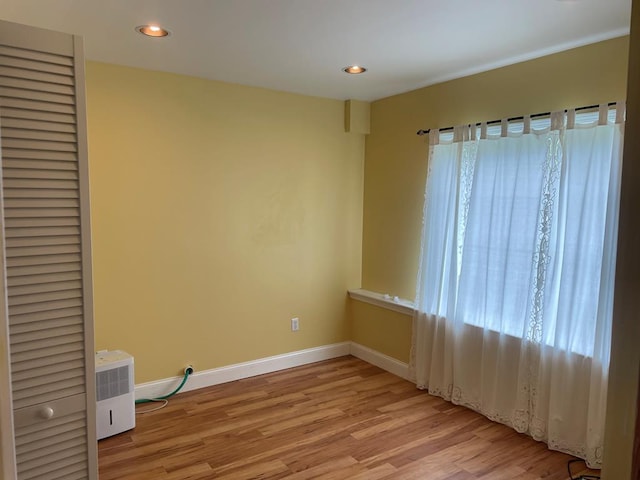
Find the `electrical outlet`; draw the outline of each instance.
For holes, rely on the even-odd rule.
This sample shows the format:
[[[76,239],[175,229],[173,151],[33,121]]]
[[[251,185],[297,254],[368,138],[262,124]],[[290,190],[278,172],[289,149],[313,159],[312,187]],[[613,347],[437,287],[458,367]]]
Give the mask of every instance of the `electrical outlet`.
[[[295,317],[291,319],[291,331],[295,331],[294,332],[299,330],[299,318],[297,317]]]

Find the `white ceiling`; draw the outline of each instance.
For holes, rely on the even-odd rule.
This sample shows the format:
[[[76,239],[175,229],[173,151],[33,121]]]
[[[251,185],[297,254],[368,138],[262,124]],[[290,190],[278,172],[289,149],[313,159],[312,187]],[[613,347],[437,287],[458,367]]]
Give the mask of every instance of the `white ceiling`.
[[[0,19],[83,35],[87,59],[189,75],[310,95],[340,99],[373,100],[462,76],[625,34],[629,31],[631,0],[39,0],[0,0]],[[172,36],[160,39],[145,38],[133,30],[138,25],[157,22],[171,30]],[[362,75],[348,76],[340,70],[350,64],[364,65],[370,70]]]

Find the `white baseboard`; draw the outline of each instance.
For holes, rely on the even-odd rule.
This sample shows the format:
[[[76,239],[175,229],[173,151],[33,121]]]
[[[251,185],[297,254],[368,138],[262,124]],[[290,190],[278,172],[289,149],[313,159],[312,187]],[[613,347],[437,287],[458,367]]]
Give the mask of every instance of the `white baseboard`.
[[[356,357],[391,373],[405,379],[409,379],[409,365],[370,348],[354,342],[343,342],[335,344],[312,348],[212,369],[193,373],[180,392],[184,392],[229,382],[321,361],[348,355],[350,354]],[[135,386],[135,398],[156,398],[172,391],[181,383],[183,377],[174,377],[140,384]]]
[[[404,379],[409,379],[409,365],[396,359],[379,352],[370,348],[354,342],[351,342],[350,354],[354,356]]]
[[[184,392],[246,378],[329,359],[350,355],[351,342],[344,342],[335,344],[312,348],[274,356],[212,369],[199,372],[197,371],[191,375],[181,391]],[[175,377],[144,383],[135,386],[135,398],[156,398],[172,391],[181,383],[183,377]]]

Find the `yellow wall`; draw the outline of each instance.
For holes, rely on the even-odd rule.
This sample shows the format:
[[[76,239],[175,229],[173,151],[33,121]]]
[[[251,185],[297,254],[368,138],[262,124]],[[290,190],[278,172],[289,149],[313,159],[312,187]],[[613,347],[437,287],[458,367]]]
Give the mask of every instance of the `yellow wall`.
[[[366,141],[363,244],[362,288],[413,300],[415,293],[421,223],[427,165],[427,139],[416,135],[417,130],[425,128],[440,128],[462,124],[625,99],[628,37],[622,37],[440,84],[380,100],[371,104],[371,132]],[[376,314],[374,321],[368,322],[369,310],[354,309],[352,336],[371,348],[384,343],[386,352],[407,352],[395,358],[407,359],[410,338],[406,335],[396,336],[396,329],[406,327],[404,319],[398,327],[398,314],[382,310]],[[387,322],[380,320],[386,315]]]
[[[409,363],[409,349],[412,333],[412,317],[407,315],[362,302],[351,300],[352,327],[351,338],[354,342],[365,346],[406,363]]]
[[[89,62],[87,80],[97,349],[125,349],[136,357],[136,383],[178,375],[187,362],[202,370],[350,339],[398,359],[408,361],[411,330],[411,317],[344,299],[346,289],[358,287],[411,299],[414,295],[427,155],[427,138],[414,135],[419,128],[433,128],[609,101],[624,98],[628,40],[627,36],[425,88],[374,102],[371,106],[371,133],[366,138],[366,160],[363,174],[365,135],[344,133],[344,103],[175,75]],[[289,319],[300,316],[301,331],[290,333]]]
[[[96,63],[87,64],[87,84],[94,275],[96,349],[123,349],[135,356],[137,383],[179,375],[187,362],[202,370],[350,339],[346,289],[360,286],[363,181],[364,135],[344,133],[344,102],[308,97],[176,75]],[[300,317],[300,332],[290,332],[290,317]]]

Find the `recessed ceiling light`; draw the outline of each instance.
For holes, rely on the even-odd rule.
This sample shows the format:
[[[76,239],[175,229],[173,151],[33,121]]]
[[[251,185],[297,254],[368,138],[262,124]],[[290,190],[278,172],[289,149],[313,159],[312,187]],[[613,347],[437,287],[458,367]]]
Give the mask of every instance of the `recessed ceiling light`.
[[[157,25],[152,24],[148,25],[142,25],[135,28],[137,32],[146,36],[155,37],[165,37],[171,34],[169,31]]]
[[[366,72],[367,70],[365,67],[357,65],[351,65],[342,69],[345,73],[352,74],[360,74]]]

